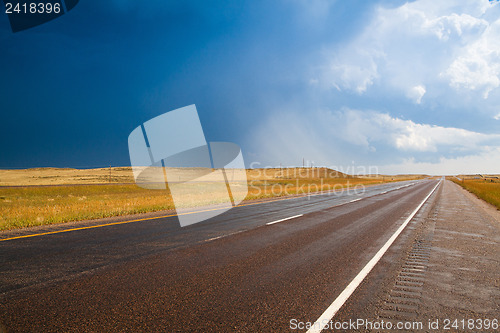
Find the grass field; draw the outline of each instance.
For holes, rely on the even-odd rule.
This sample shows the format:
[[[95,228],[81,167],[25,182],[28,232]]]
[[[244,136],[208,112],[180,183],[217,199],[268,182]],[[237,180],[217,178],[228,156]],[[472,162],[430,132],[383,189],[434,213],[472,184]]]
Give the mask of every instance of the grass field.
[[[463,175],[457,177],[459,178],[453,177],[448,178],[461,186],[478,197],[497,207],[500,211],[500,176],[461,176]]]
[[[0,170],[0,186],[58,185],[83,184],[126,183],[134,184],[134,180],[131,167],[114,167],[112,168],[86,169],[58,168],[40,168],[13,170]]]
[[[174,209],[174,203],[167,190],[143,189],[134,184],[131,168],[92,169],[94,170],[52,169],[10,170],[0,170],[0,215],[0,231],[25,227],[115,216]],[[364,178],[349,176],[326,168],[295,168],[281,169],[255,169],[247,170],[248,190],[247,200],[267,198],[329,190],[340,190],[357,186],[376,184],[384,182],[420,178],[424,176],[375,176]],[[216,204],[221,200],[209,192],[209,184],[198,184],[193,191],[192,198],[193,206],[204,204]],[[32,185],[14,187],[11,185]]]

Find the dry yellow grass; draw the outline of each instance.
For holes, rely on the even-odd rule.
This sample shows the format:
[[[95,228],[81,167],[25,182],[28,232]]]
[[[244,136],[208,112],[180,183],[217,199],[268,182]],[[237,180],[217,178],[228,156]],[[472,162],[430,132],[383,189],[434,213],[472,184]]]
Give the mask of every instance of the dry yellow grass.
[[[81,184],[127,183],[134,184],[132,171],[130,167],[114,167],[112,168],[86,169],[56,168],[40,168],[12,170],[0,170],[0,186],[16,186],[39,185],[58,185]]]
[[[0,188],[0,230],[11,229],[39,225],[58,223],[78,220],[91,219],[169,209],[173,209],[173,203],[165,191],[146,190],[133,185],[86,185],[78,186],[28,187],[6,188]]]
[[[486,201],[500,209],[500,176],[490,175],[492,176],[464,176],[462,175],[457,178],[453,177],[448,178],[463,187],[480,198]]]
[[[131,168],[111,168],[111,181],[116,184],[105,184],[109,179],[109,169],[100,169],[86,170],[46,168],[42,169],[18,170],[0,170],[0,194],[0,230],[12,229],[32,226],[123,215],[174,209],[174,204],[167,190],[143,189],[134,184],[122,184],[134,181]],[[255,169],[247,170],[248,188],[247,200],[259,199],[329,190],[339,190],[343,188],[374,184],[390,181],[403,180],[397,177],[373,177],[368,179],[349,176],[326,168],[296,168],[278,169]],[[196,187],[192,191],[188,188],[190,202],[183,207],[190,207],[220,203],[222,198],[212,194],[210,182],[192,185]],[[59,186],[35,186],[5,187],[5,185],[47,185],[54,184]]]

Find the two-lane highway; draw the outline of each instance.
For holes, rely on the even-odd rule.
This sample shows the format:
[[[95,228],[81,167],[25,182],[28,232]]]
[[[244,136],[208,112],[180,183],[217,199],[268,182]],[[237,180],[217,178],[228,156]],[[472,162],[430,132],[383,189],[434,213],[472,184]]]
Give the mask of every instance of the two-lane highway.
[[[418,207],[437,185],[436,179],[369,186],[364,193],[328,193],[243,205],[202,223],[180,229],[175,216],[102,226],[94,222],[71,227],[79,230],[69,230],[59,226],[44,230],[47,234],[21,238],[8,234],[0,235],[0,323],[11,331],[30,331],[41,329],[52,331],[132,331],[143,330],[166,331],[224,331],[269,332],[290,331],[290,319],[313,322],[319,318]]]

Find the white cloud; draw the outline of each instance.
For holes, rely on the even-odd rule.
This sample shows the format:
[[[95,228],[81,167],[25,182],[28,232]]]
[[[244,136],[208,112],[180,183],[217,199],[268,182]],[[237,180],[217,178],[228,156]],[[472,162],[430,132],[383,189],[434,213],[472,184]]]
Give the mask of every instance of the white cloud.
[[[422,25],[422,31],[428,31],[433,33],[439,39],[443,41],[447,41],[451,38],[464,38],[465,40],[476,35],[482,31],[488,26],[488,21],[474,17],[468,14],[459,14],[453,13],[451,14],[429,19],[424,15]]]
[[[461,51],[459,56],[455,59],[444,73],[450,80],[450,85],[458,89],[463,88],[473,90],[482,90],[484,99],[488,98],[489,93],[500,86],[500,20],[490,25],[481,36],[478,40],[465,46]]]
[[[425,95],[426,91],[425,87],[422,85],[418,85],[413,87],[407,92],[407,97],[413,100],[415,103],[420,104],[422,100],[422,97]]]
[[[335,80],[329,80],[329,84],[335,87],[339,90],[342,88],[349,90],[353,90],[360,94],[364,93],[368,87],[372,85],[379,75],[378,72],[377,59],[384,57],[380,53],[376,58],[377,51],[373,49],[369,50],[359,50],[356,54],[340,55],[340,58],[332,63],[330,69],[326,74],[335,73]]]
[[[390,174],[396,174],[401,172],[415,174],[444,175],[473,174],[498,174],[499,172],[498,166],[500,165],[500,148],[491,148],[477,154],[453,158],[447,158],[441,157],[437,163],[421,162],[416,162],[415,159],[409,159],[405,160],[401,163],[382,166],[379,169],[381,173]]]
[[[389,117],[388,115],[380,115],[387,123],[393,132],[388,134],[393,138],[393,143],[399,150],[410,150],[426,152],[437,152],[439,146],[448,146],[448,149],[453,149],[458,151],[463,150],[472,150],[477,149],[482,142],[486,142],[490,140],[496,140],[500,141],[500,135],[488,135],[457,128],[437,126],[426,124],[417,124],[410,120],[403,120]]]
[[[307,71],[309,86],[314,94],[309,102],[323,105],[337,105],[337,110],[322,109],[304,110],[295,109],[270,111],[269,116],[252,134],[248,141],[256,154],[253,158],[270,165],[300,165],[303,157],[322,165],[351,165],[352,161],[366,165],[375,165],[392,173],[418,172],[423,173],[500,172],[500,134],[479,133],[494,130],[495,123],[485,123],[485,119],[500,119],[498,108],[500,101],[500,6],[493,5],[487,0],[416,0],[394,8],[375,8],[372,17],[354,38],[342,44],[331,45],[322,49],[323,62],[313,71]],[[375,108],[383,108],[384,112],[339,108],[344,105],[371,105]],[[445,122],[451,119],[456,123],[468,123],[469,129],[447,126]],[[435,125],[436,115],[442,112],[457,113],[439,117],[442,126]],[[419,121],[405,119],[417,117]]]
[[[499,156],[489,156],[486,152],[497,154],[500,148],[500,134],[484,134],[458,128],[438,126],[429,124],[420,124],[413,121],[392,117],[386,113],[345,109],[334,111],[324,109],[315,111],[303,112],[284,110],[275,112],[253,133],[250,141],[252,145],[251,150],[258,153],[256,158],[261,162],[273,165],[299,165],[303,157],[322,165],[348,165],[353,160],[366,164],[384,166],[396,173],[403,173],[428,168],[427,174],[439,169],[436,164],[440,165],[441,170],[445,170],[445,166],[454,171],[453,162],[457,162],[456,167],[465,165],[465,161],[470,162],[469,169],[480,169],[485,166],[481,161],[488,156],[497,161]],[[407,171],[406,166],[412,166]]]
[[[458,128],[437,126],[426,124],[419,124],[412,121],[392,117],[387,114],[373,111],[362,111],[345,109],[334,113],[326,111],[321,112],[321,121],[337,124],[334,136],[350,143],[368,147],[380,143],[389,145],[401,151],[434,152],[445,149],[448,151],[452,150],[457,152],[478,149],[480,144],[492,141],[500,142],[500,135],[489,135]]]
[[[474,92],[486,99],[500,84],[500,6],[492,6],[488,0],[458,1],[417,0],[392,9],[378,8],[375,12],[373,18],[360,35],[345,45],[336,46],[326,55],[327,63],[321,70],[323,84],[343,90],[350,90],[362,94],[376,86],[407,97],[419,105],[424,94],[440,103],[448,101],[452,103],[464,102],[474,98]]]

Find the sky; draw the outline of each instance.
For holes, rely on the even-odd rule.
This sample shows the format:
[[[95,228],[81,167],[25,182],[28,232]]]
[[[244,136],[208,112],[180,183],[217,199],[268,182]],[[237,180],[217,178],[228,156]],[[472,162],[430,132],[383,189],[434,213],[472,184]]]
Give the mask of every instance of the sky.
[[[81,0],[73,10],[52,21],[28,30],[12,33],[6,13],[0,14],[0,168],[63,167],[85,168],[130,165],[127,137],[137,126],[163,113],[192,104],[196,105],[207,141],[229,141],[241,147],[247,167],[291,166],[310,165],[331,167],[343,172],[418,173],[435,174],[500,173],[500,3],[488,0],[344,1],[337,0],[213,1],[146,1],[125,0],[97,1]]]

